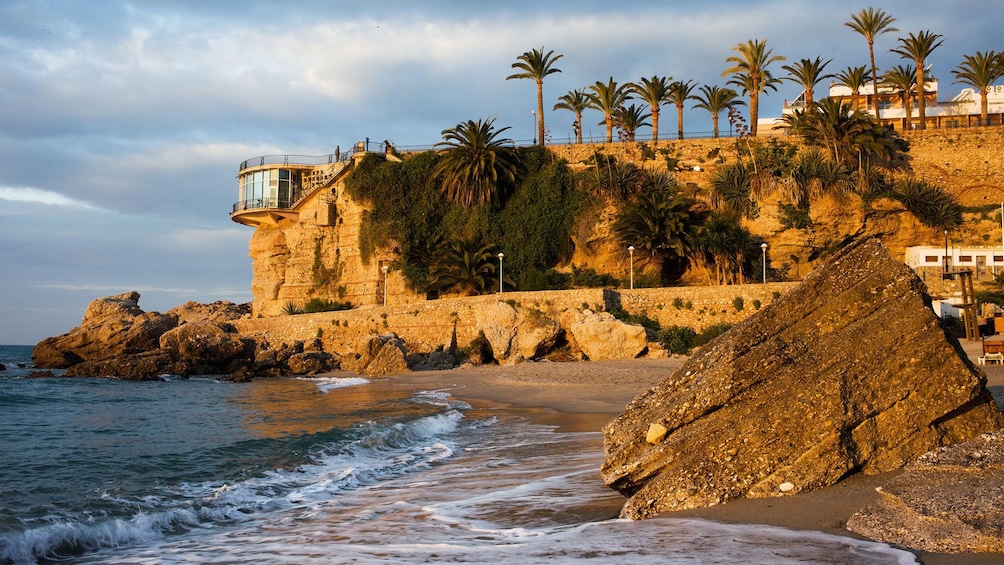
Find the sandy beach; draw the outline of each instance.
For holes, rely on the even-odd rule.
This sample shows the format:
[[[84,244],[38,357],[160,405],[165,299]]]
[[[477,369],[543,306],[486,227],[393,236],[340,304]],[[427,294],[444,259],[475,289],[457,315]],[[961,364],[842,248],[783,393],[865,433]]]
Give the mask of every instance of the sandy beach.
[[[415,372],[399,378],[409,387],[445,389],[476,407],[502,406],[514,409],[526,409],[538,421],[566,431],[599,431],[609,421],[619,415],[633,398],[664,378],[687,361],[682,356],[664,359],[640,359],[628,361],[584,362],[541,362],[502,366],[464,367],[447,371]],[[859,508],[877,498],[876,487],[888,480],[889,476],[856,476],[826,489],[779,498],[737,500],[711,508],[673,513],[668,516],[701,518],[724,522],[774,525],[794,529],[813,530],[856,538],[861,537],[843,528],[845,523]],[[950,555],[915,552],[921,562],[931,564],[962,563],[1004,563],[1004,555],[966,554]],[[989,388],[1000,406],[1004,406],[1004,365],[981,367],[987,375]],[[980,342],[963,342],[963,348],[974,363],[981,352]],[[618,509],[611,507],[610,511],[614,516]]]

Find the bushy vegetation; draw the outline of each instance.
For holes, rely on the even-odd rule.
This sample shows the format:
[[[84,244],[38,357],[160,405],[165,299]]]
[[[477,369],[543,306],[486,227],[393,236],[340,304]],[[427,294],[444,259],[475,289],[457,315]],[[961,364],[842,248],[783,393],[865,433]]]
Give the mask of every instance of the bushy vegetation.
[[[311,298],[306,302],[302,308],[302,313],[311,313],[347,310],[354,308],[353,304],[347,301],[335,301],[317,298]]]

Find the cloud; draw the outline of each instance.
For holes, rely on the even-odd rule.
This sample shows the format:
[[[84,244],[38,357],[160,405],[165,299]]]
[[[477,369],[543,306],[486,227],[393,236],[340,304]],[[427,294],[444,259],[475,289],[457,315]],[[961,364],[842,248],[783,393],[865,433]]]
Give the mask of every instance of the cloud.
[[[65,206],[88,209],[96,209],[98,208],[87,202],[70,198],[62,194],[55,192],[36,188],[26,187],[6,187],[0,186],[0,200],[6,200],[14,202],[31,203],[48,205],[53,206]]]

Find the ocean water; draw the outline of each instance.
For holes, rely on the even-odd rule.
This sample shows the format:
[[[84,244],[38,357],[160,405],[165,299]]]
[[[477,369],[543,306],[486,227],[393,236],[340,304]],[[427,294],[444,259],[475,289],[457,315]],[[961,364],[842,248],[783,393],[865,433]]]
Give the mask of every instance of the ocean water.
[[[915,563],[914,555],[885,545],[823,534],[752,525],[729,525],[693,519],[660,519],[638,522],[615,519],[621,496],[605,487],[597,474],[603,453],[600,433],[566,433],[537,423],[524,411],[472,407],[443,390],[411,390],[394,380],[350,378],[263,380],[242,384],[219,382],[212,377],[144,383],[99,379],[28,379],[31,347],[0,346],[0,415],[0,563],[426,563],[430,562],[563,563]]]

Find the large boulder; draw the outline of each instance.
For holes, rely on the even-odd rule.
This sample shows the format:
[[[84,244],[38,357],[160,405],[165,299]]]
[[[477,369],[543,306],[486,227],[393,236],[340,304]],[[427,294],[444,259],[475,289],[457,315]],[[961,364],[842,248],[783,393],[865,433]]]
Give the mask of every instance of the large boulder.
[[[944,447],[926,454],[906,466],[903,472],[878,489],[881,495],[879,500],[858,511],[847,523],[848,529],[873,539],[914,549],[937,553],[1004,553],[1004,430],[996,430],[961,444]]]
[[[239,358],[250,360],[254,359],[255,343],[249,340],[243,339],[228,325],[205,321],[197,321],[181,325],[165,333],[160,337],[159,344],[162,349],[172,349],[176,351],[179,358],[197,365],[222,368]]]
[[[569,323],[569,332],[583,354],[592,361],[634,359],[643,353],[648,346],[647,333],[643,326],[625,323],[607,312],[593,313],[582,314],[581,318]]]
[[[538,309],[515,306],[503,301],[499,301],[475,312],[475,328],[483,335],[490,345],[494,358],[501,363],[513,363],[528,359],[534,359],[542,356],[551,351],[562,335],[563,329],[554,319]]]
[[[817,489],[858,471],[870,474],[895,470],[935,447],[964,441],[1004,425],[1004,418],[986,389],[984,376],[967,361],[956,340],[947,337],[930,307],[924,283],[901,262],[893,260],[879,241],[863,239],[848,246],[791,292],[698,350],[678,371],[628,404],[625,413],[604,428],[606,458],[601,470],[605,483],[629,497],[621,513],[625,518],[646,518],[665,511],[711,506],[739,497],[766,497]]]
[[[194,369],[189,365],[179,360],[175,351],[158,349],[139,353],[116,355],[99,359],[80,362],[67,369],[63,375],[65,377],[102,377],[141,381],[158,380],[164,375],[190,375]]]
[[[407,352],[404,341],[393,333],[376,336],[372,336],[363,340],[357,345],[356,352],[342,357],[341,362],[342,369],[354,371],[360,374],[376,377],[406,372],[410,371],[407,361]]]
[[[145,313],[138,305],[140,294],[136,291],[97,299],[88,305],[80,325],[66,334],[45,339],[36,346],[32,354],[34,365],[41,368],[65,368],[82,361],[149,351],[159,348],[159,336],[178,325],[176,316],[155,312]]]
[[[219,323],[226,322],[250,316],[251,312],[251,304],[237,304],[227,301],[218,301],[207,304],[190,301],[168,311],[167,314],[175,317],[179,325],[199,321],[207,321]]]

